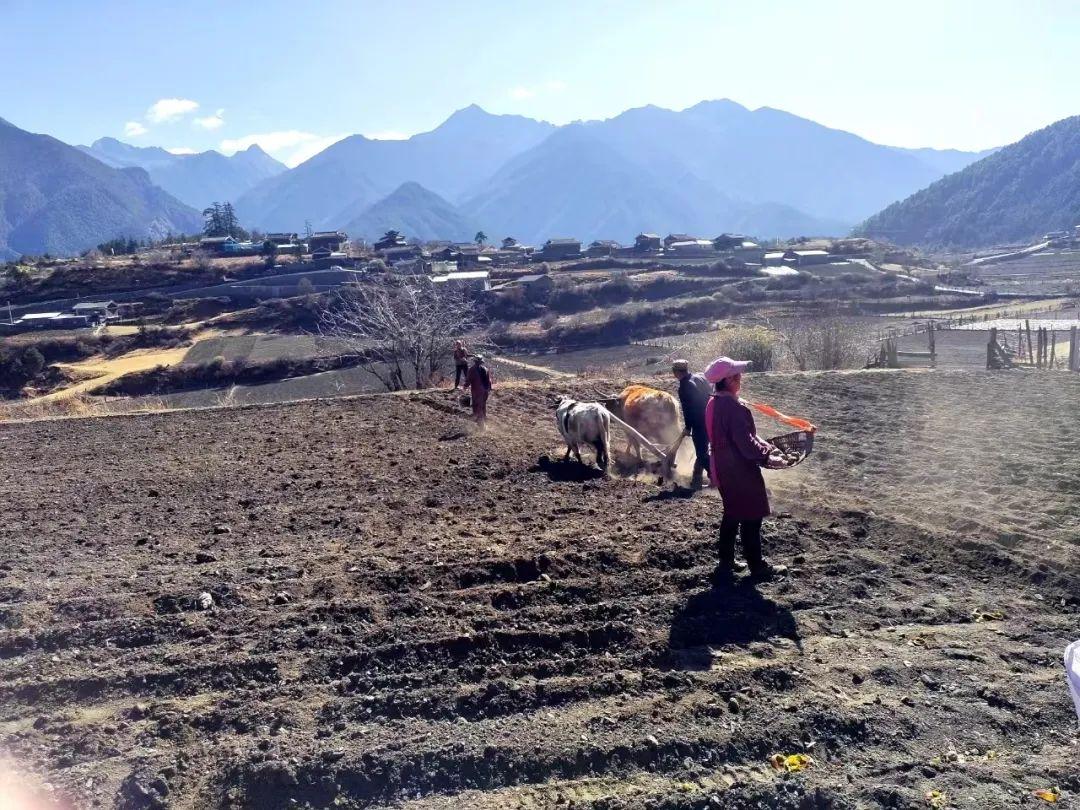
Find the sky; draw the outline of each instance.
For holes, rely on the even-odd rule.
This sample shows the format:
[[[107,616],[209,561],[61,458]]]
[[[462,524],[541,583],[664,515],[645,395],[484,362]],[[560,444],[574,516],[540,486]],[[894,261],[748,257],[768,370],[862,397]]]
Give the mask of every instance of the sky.
[[[1033,130],[1080,112],[1075,80],[1080,64],[1080,4],[1069,0],[858,0],[661,0],[463,0],[318,0],[304,4],[291,0],[0,0],[4,32],[4,68],[0,73],[0,116],[21,128],[84,145],[102,136],[179,151],[219,150],[230,153],[254,143],[293,166],[349,133],[393,139],[432,129],[455,110],[475,103],[492,113],[514,113],[558,123],[605,118],[647,103],[678,110],[707,99],[730,98],[750,108],[772,106],[888,145],[976,150],[1011,143]]]

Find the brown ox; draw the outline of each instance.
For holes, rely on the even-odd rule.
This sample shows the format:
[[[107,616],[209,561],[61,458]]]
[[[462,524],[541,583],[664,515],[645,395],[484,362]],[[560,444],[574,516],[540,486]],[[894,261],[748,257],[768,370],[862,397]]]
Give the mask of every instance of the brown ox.
[[[647,439],[664,450],[677,439],[681,431],[681,427],[678,401],[674,396],[666,392],[644,385],[630,385],[622,391],[615,404],[616,415],[639,432]],[[635,436],[629,434],[627,451],[642,460],[640,442]]]

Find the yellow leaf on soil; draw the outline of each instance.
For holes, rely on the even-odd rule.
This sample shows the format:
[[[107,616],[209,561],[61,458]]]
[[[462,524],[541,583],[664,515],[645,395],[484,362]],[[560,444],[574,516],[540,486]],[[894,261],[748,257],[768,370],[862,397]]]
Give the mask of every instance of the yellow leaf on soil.
[[[776,754],[768,759],[773,768],[779,771],[785,771],[791,773],[803,771],[814,764],[814,760],[809,755],[803,754],[796,754],[788,755]]]
[[[1039,789],[1034,791],[1035,796],[1042,799],[1047,802],[1052,803],[1057,803],[1060,794],[1056,788],[1052,788],[1050,789]]]

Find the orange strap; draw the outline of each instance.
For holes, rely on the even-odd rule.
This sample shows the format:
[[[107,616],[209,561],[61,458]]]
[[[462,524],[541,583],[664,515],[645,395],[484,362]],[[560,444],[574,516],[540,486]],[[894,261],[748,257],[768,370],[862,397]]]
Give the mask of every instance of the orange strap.
[[[780,412],[768,404],[748,402],[748,404],[760,413],[770,416],[799,430],[806,431],[813,433],[816,432],[816,426],[804,419],[788,416]]]

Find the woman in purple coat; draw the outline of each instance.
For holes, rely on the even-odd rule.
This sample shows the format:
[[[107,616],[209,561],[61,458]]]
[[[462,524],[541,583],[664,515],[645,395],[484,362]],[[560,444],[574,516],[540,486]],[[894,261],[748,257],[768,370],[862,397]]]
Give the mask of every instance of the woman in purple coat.
[[[720,357],[707,368],[703,376],[716,387],[706,409],[706,428],[710,445],[711,480],[718,488],[723,501],[724,513],[719,532],[719,576],[727,575],[747,567],[735,561],[735,543],[737,535],[741,537],[743,552],[752,575],[762,579],[786,571],[786,567],[770,565],[762,556],[761,541],[761,523],[771,512],[761,467],[785,467],[778,450],[757,435],[751,410],[738,399],[742,375],[751,363]]]

